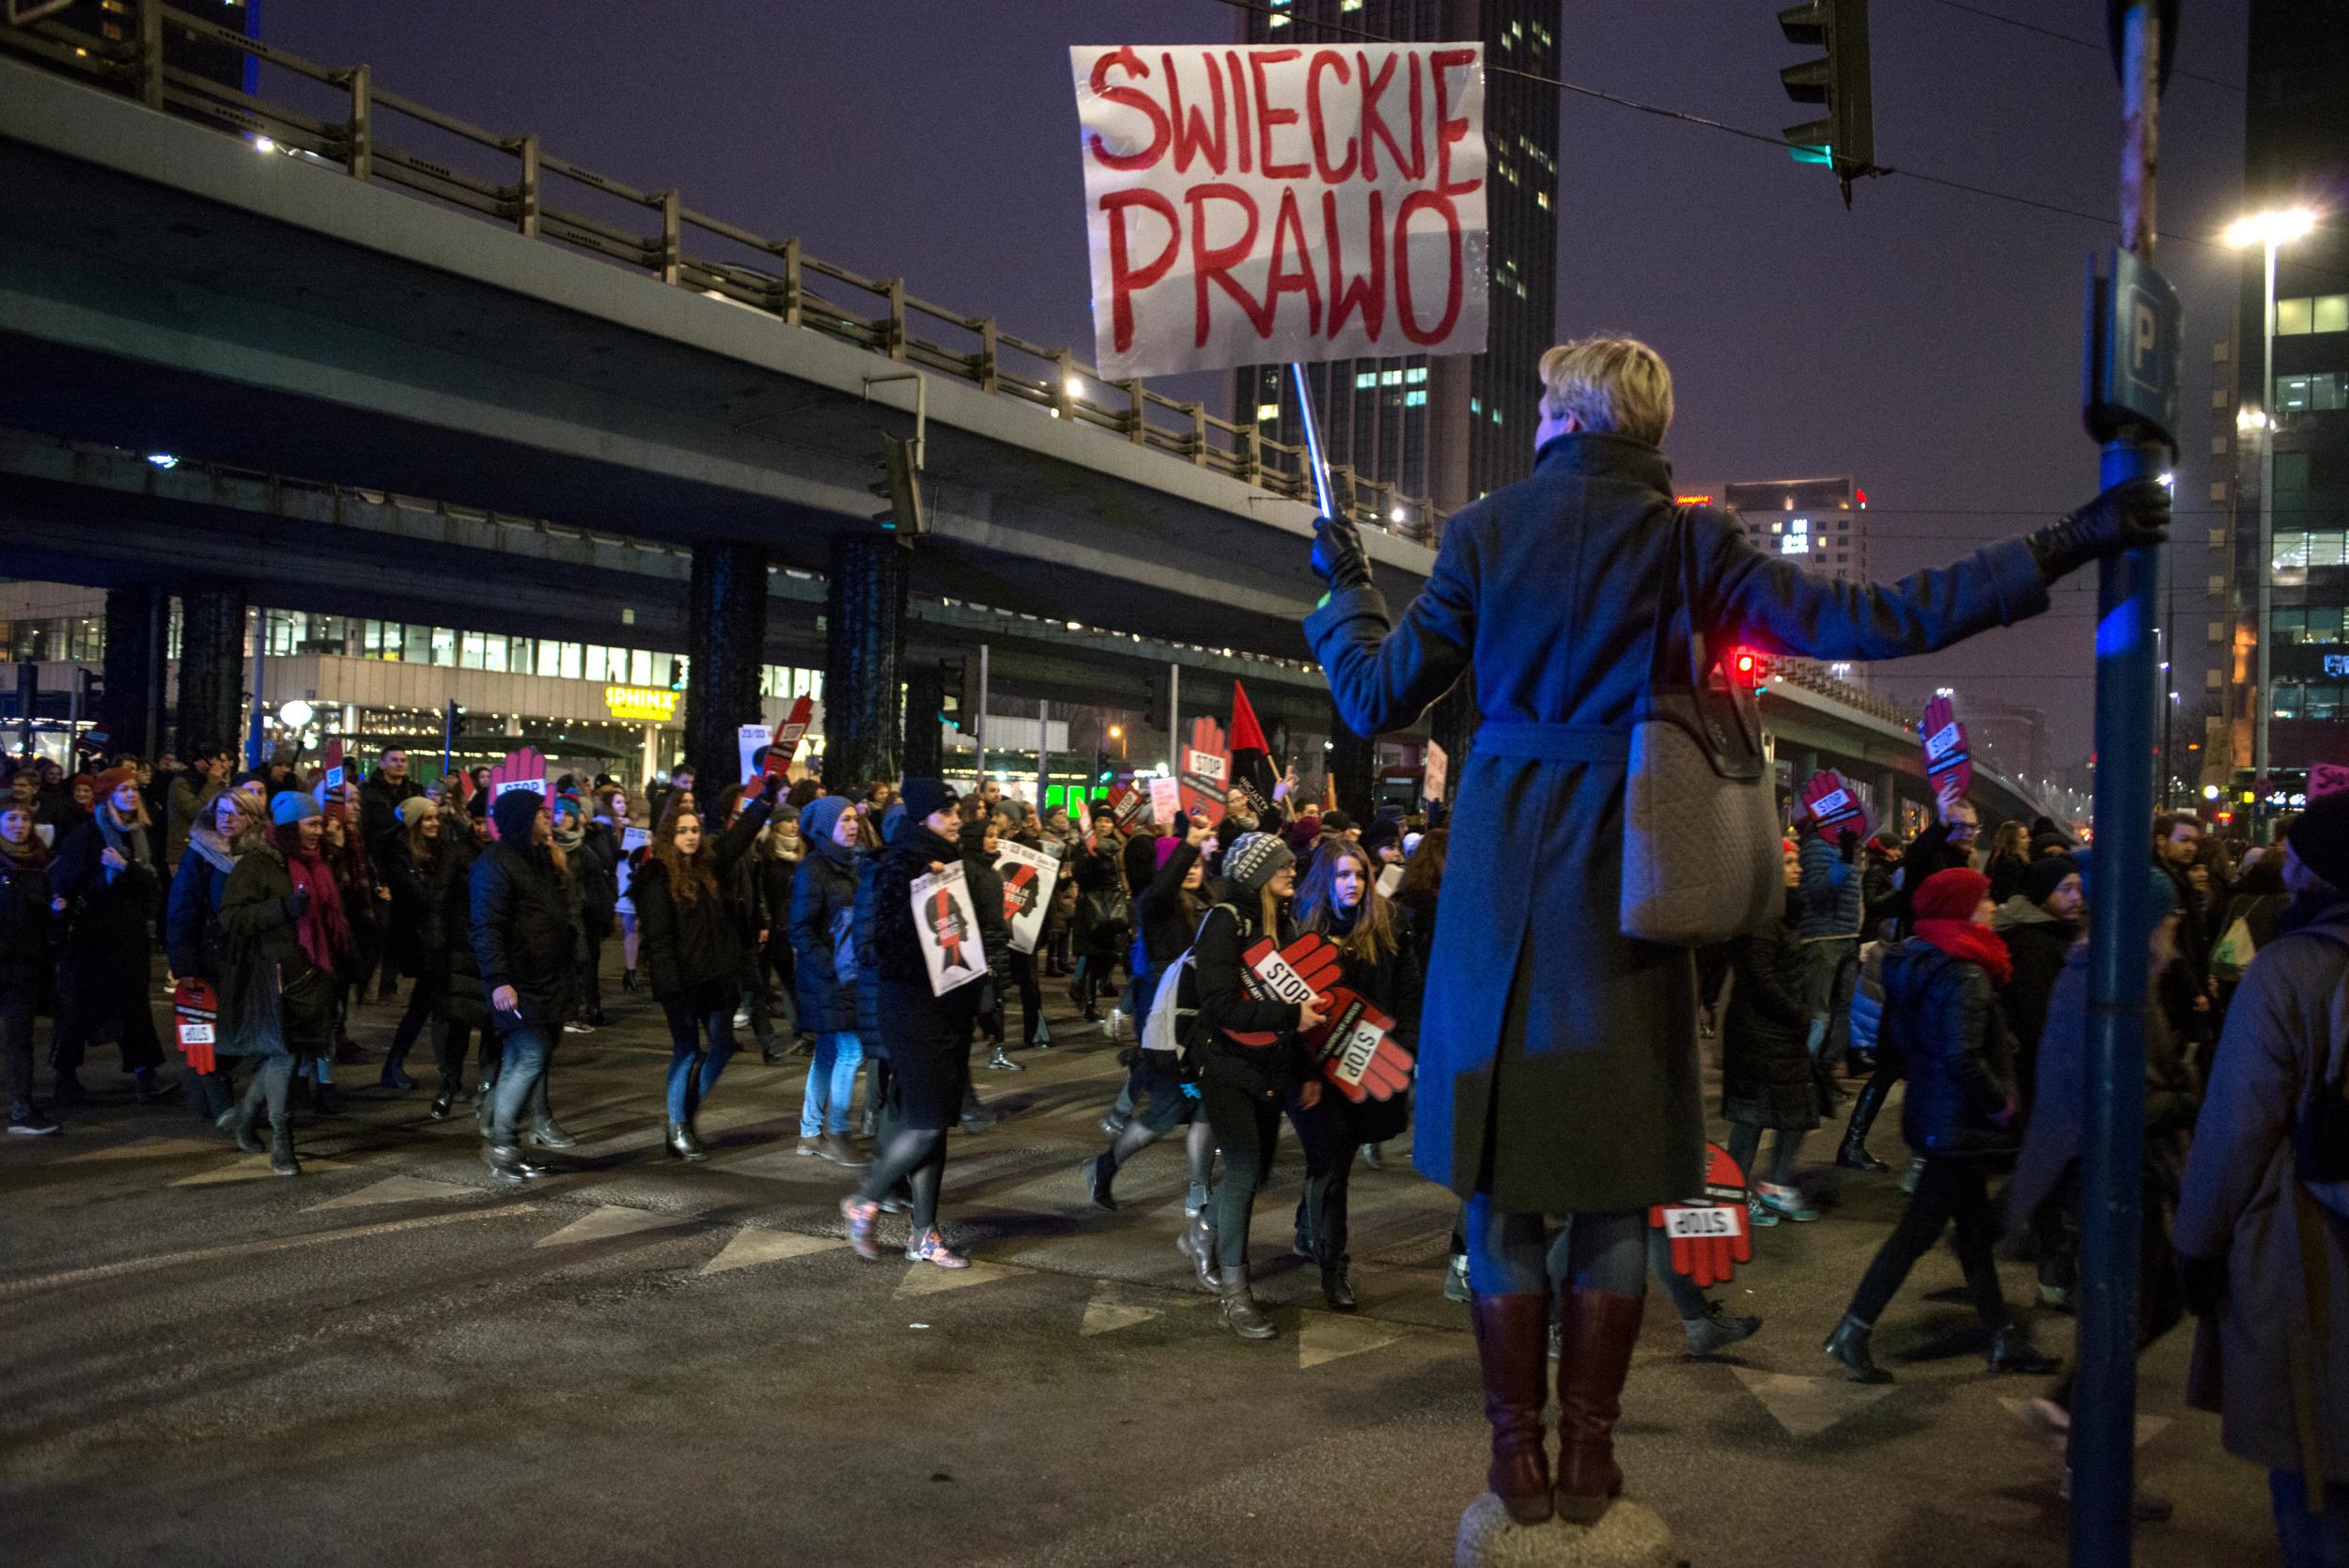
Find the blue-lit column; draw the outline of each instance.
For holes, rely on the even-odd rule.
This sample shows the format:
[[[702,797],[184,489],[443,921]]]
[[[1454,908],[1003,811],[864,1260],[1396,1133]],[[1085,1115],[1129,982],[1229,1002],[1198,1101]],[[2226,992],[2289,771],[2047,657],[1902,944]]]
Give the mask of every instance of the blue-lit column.
[[[685,697],[685,753],[697,776],[701,804],[713,805],[719,781],[735,782],[741,768],[736,736],[740,726],[761,721],[759,686],[764,659],[768,602],[767,551],[758,544],[704,541],[694,545],[688,615],[689,676]]]

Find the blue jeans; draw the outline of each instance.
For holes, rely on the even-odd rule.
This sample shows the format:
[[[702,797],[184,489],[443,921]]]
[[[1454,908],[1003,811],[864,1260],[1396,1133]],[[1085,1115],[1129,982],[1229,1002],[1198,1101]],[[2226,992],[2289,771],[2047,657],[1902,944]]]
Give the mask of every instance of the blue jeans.
[[[2315,1514],[2309,1511],[2304,1478],[2298,1473],[2274,1469],[2270,1474],[2272,1500],[2284,1568],[2349,1568],[2349,1483],[2328,1481],[2324,1486],[2324,1508]]]
[[[801,1120],[801,1137],[813,1138],[827,1130],[837,1135],[846,1132],[856,1075],[864,1056],[859,1034],[845,1031],[817,1033],[808,1075]]]
[[[552,1044],[549,1032],[538,1026],[527,1026],[506,1033],[502,1039],[502,1064],[496,1079],[491,1141],[494,1146],[509,1147],[519,1143],[519,1124],[545,1073]]]
[[[1553,1246],[1544,1215],[1499,1210],[1488,1195],[1480,1194],[1470,1201],[1464,1221],[1471,1289],[1478,1295],[1547,1294],[1564,1284],[1638,1297],[1645,1295],[1648,1265],[1645,1213],[1569,1215]]]
[[[673,1056],[667,1076],[667,1118],[673,1125],[687,1122],[696,1096],[705,1100],[735,1050],[731,1004],[705,1014],[696,1014],[684,1002],[663,1003],[672,1035]]]

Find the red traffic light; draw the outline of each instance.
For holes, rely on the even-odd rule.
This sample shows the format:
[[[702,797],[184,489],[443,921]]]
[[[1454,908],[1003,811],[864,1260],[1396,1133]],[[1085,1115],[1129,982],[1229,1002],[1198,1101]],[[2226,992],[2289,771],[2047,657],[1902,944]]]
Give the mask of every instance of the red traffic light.
[[[1738,647],[1732,650],[1729,662],[1732,677],[1737,684],[1755,691],[1761,690],[1766,683],[1762,657],[1750,648]]]

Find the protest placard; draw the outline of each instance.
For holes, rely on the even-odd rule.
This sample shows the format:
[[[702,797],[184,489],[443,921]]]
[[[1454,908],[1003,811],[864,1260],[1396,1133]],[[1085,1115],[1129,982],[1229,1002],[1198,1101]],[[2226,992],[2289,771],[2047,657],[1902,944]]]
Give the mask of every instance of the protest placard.
[[[1962,798],[1969,791],[1973,773],[1965,726],[1955,720],[1952,699],[1937,695],[1928,703],[1920,729],[1927,775],[1937,795],[1948,793]]]
[[[1183,806],[1183,785],[1180,780],[1169,777],[1152,778],[1150,784],[1151,814],[1160,827],[1171,827],[1181,814]]]
[[[1312,45],[1073,47],[1071,56],[1080,114],[1097,364],[1108,380],[1274,362],[1481,353],[1486,345],[1487,281],[1483,50],[1480,44],[1332,42]]]
[[[1061,869],[1057,858],[1011,840],[1000,841],[997,867],[1003,880],[1005,919],[1011,929],[1011,946],[1019,953],[1034,953],[1049,910]]]
[[[964,870],[958,862],[939,872],[926,874],[912,880],[910,895],[916,931],[921,943],[934,995],[939,997],[988,975],[988,965]]]
[[[498,798],[510,790],[526,789],[544,797],[549,793],[546,758],[536,748],[524,747],[508,754],[491,768],[486,777],[485,783],[492,806]]]

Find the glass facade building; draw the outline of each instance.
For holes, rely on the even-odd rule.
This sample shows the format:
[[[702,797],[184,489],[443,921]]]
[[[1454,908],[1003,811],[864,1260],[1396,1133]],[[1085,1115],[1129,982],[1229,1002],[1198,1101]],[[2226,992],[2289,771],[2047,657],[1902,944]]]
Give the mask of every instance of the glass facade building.
[[[1562,7],[1551,0],[1274,0],[1264,11],[1242,12],[1241,37],[1246,43],[1359,43],[1361,34],[1409,41],[1481,40],[1486,51],[1485,131],[1487,147],[1488,339],[1484,354],[1431,359],[1424,354],[1323,362],[1304,366],[1328,461],[1432,500],[1440,515],[1530,473],[1537,416],[1539,359],[1555,341],[1559,107],[1557,90],[1502,70],[1555,78]],[[1283,443],[1302,444],[1303,433],[1288,365],[1245,366],[1236,373],[1234,418]]]

